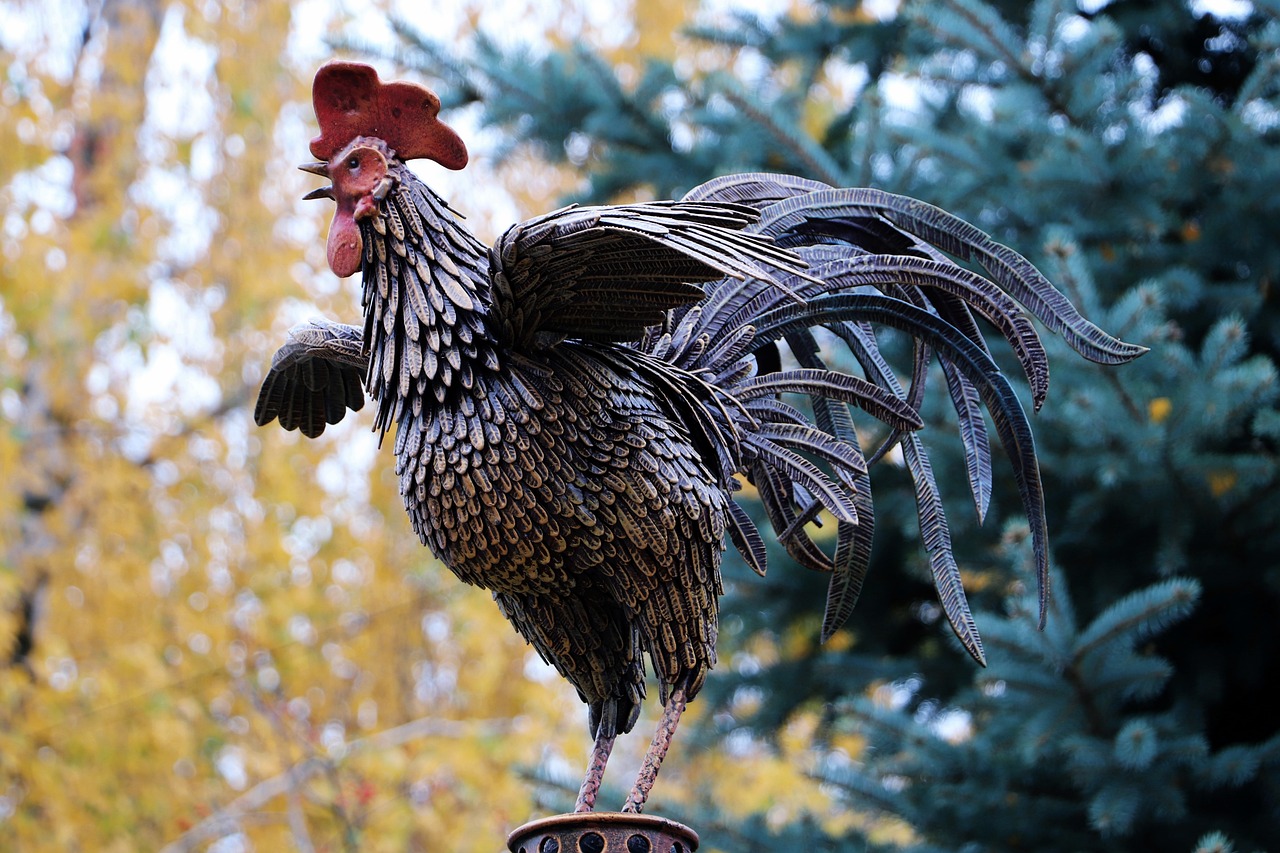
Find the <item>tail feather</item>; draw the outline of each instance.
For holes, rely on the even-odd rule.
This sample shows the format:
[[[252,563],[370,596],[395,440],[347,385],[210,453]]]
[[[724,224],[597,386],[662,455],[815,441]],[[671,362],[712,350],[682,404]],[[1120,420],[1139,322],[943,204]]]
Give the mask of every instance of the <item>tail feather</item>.
[[[839,522],[826,604],[823,617],[821,639],[825,643],[849,618],[859,597],[869,568],[875,523],[873,499],[868,477],[862,476],[850,482],[858,518],[858,524]],[[846,444],[856,453],[861,454],[860,441],[848,406],[825,398],[813,401],[814,424],[820,429]],[[819,368],[823,363],[820,350],[812,333],[790,337],[788,343],[799,364],[807,368]]]
[[[922,241],[963,260],[976,262],[991,275],[992,279],[1081,355],[1100,364],[1124,364],[1145,352],[1147,348],[1117,340],[1083,317],[1065,295],[1058,291],[1026,258],[965,221],[934,206],[918,200],[871,188],[824,190],[780,201],[761,209],[761,219],[750,229],[773,237],[782,245],[798,245],[811,223],[880,218]]]
[[[983,406],[1010,461],[1028,522],[1040,581],[1042,623],[1048,595],[1048,550],[1043,495],[1030,425],[1016,393],[993,359],[977,317],[995,327],[1017,358],[1037,410],[1048,392],[1048,357],[1028,312],[1087,359],[1111,365],[1135,358],[1146,348],[1117,340],[1088,321],[1029,261],[968,223],[925,203],[873,189],[835,189],[803,178],[749,173],[716,179],[690,192],[685,201],[730,203],[758,211],[759,219],[745,229],[792,251],[804,264],[777,265],[771,278],[726,278],[708,285],[704,300],[668,311],[667,321],[636,346],[692,379],[699,390],[682,392],[680,407],[703,406],[691,429],[707,441],[725,440],[718,460],[727,476],[740,470],[755,486],[766,515],[784,547],[801,566],[832,573],[822,631],[824,640],[840,628],[858,599],[870,560],[874,515],[867,468],[897,442],[914,483],[921,531],[944,612],[962,644],[979,663],[985,657],[954,559],[946,517],[926,449],[916,434],[929,361],[938,357],[956,416],[978,518],[985,518],[992,491],[991,450]],[[910,382],[906,389],[880,352],[873,326],[886,326],[907,334],[915,343]],[[764,574],[764,547],[747,512],[736,507],[729,526],[732,539],[753,569]],[[866,455],[850,406],[866,411],[886,425],[877,451]],[[835,554],[829,557],[812,534],[822,508],[836,519]],[[986,276],[960,266],[953,257],[980,265]],[[778,363],[774,357],[784,344],[792,361]],[[857,363],[863,376],[847,373],[846,363]],[[830,348],[842,344],[851,358],[842,358]],[[805,409],[792,404],[793,396],[807,401]]]
[[[798,515],[809,508],[797,499],[797,485],[786,476],[785,469],[759,458],[748,470],[749,479],[756,486],[760,501],[780,542],[789,555],[801,566],[819,572],[832,572],[834,567],[832,561],[802,528],[798,528],[795,524]]]
[[[758,209],[778,201],[800,195],[831,189],[827,184],[791,175],[763,173],[738,173],[714,179],[695,188],[684,196],[684,200],[727,202],[742,204]]]
[[[987,279],[949,262],[903,255],[870,255],[862,254],[814,267],[814,274],[825,279],[822,288],[806,288],[802,293],[806,298],[821,293],[850,292],[859,287],[869,287],[881,290],[896,286],[916,290],[918,295],[912,301],[942,317],[945,307],[954,315],[961,304],[967,310],[976,312],[998,329],[1017,357],[1030,386],[1037,410],[1047,396],[1049,376],[1048,358],[1038,334],[1016,302]],[[966,337],[978,332],[974,324],[967,332]],[[972,340],[979,342],[982,336],[978,333]],[[972,313],[967,318],[972,324]]]
[[[1010,460],[1030,525],[1036,561],[1043,586],[1042,598],[1047,607],[1048,560],[1047,537],[1042,490],[1030,426],[1016,394],[1006,378],[986,353],[941,319],[905,301],[883,296],[836,294],[822,297],[803,306],[790,306],[777,309],[757,320],[757,340],[804,332],[817,322],[839,333],[846,330],[855,334],[848,342],[862,332],[858,327],[845,321],[871,321],[899,329],[928,345],[953,364],[973,382],[992,417],[1003,446]]]
[[[736,501],[730,501],[728,505],[730,511],[728,528],[731,539],[752,570],[761,577],[765,576],[767,565],[767,557],[766,546],[750,516]]]
[[[985,657],[979,635],[971,613],[952,551],[948,522],[927,451],[917,435],[903,435],[902,445],[904,462],[914,484],[921,538],[928,554],[936,588],[947,619],[964,647],[978,663],[985,665]],[[848,334],[845,339],[856,359],[874,380],[900,396],[906,396],[896,377],[878,353],[874,337],[863,329],[848,323]]]

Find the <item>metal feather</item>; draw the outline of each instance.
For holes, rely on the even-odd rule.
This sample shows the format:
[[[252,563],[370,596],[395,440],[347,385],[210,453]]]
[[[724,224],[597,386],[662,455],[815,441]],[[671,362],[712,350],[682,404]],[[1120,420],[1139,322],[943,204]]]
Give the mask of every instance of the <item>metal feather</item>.
[[[461,580],[488,589],[516,630],[579,691],[599,748],[635,725],[645,690],[645,657],[654,665],[662,701],[692,700],[715,662],[721,551],[726,535],[757,574],[766,573],[766,547],[753,519],[734,499],[742,474],[755,486],[765,515],[787,552],[803,567],[832,573],[820,632],[825,641],[849,618],[867,577],[875,520],[868,468],[891,443],[900,441],[913,482],[921,535],[945,614],[964,647],[981,663],[983,650],[954,557],[938,484],[918,431],[929,361],[939,359],[958,421],[975,508],[984,517],[993,487],[984,405],[1013,469],[1031,531],[1045,614],[1048,558],[1044,500],[1029,422],[1014,391],[994,361],[976,319],[990,323],[1016,356],[1038,408],[1048,390],[1048,360],[1028,312],[1090,359],[1117,364],[1143,352],[1094,327],[1020,255],[938,208],[876,190],[845,190],[790,176],[754,174],[717,178],[676,201],[561,209],[514,226],[488,248],[471,236],[448,205],[388,151],[386,193],[361,223],[364,327],[317,323],[295,332],[273,360],[255,408],[255,420],[317,435],[369,396],[375,401],[374,428],[384,435],[395,424],[396,471],[409,520],[424,544]],[[911,383],[906,391],[878,349],[872,323],[905,332],[914,342]],[[883,425],[881,449],[865,457],[854,422],[855,408]],[[811,536],[825,509],[837,520],[833,554]],[[865,375],[837,369],[826,348],[844,344]],[[953,258],[981,264],[989,278],[959,266]],[[342,202],[343,182],[335,177],[330,195]]]

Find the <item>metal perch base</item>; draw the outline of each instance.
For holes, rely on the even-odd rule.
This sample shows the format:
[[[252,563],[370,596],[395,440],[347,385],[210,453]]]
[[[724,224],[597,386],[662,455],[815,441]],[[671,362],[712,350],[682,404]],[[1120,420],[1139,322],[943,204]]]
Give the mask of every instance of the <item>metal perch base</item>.
[[[698,849],[699,837],[695,831],[679,823],[659,816],[618,812],[583,812],[557,815],[532,821],[514,830],[508,837],[507,843],[510,853],[693,853]]]

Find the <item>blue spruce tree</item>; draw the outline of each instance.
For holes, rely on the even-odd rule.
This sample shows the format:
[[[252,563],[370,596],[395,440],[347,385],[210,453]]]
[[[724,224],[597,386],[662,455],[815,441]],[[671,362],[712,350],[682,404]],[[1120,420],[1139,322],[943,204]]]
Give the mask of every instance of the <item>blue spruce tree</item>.
[[[1024,545],[1013,484],[1001,480],[967,507],[962,443],[931,438],[928,446],[957,556],[970,584],[991,665],[978,671],[946,637],[921,548],[910,479],[893,465],[876,465],[878,507],[872,567],[851,626],[853,643],[818,644],[825,578],[787,567],[778,548],[768,578],[729,583],[723,643],[741,647],[756,633],[808,632],[806,650],[766,667],[718,671],[703,696],[722,708],[699,735],[710,740],[745,731],[765,739],[799,708],[821,708],[827,733],[858,732],[874,747],[853,758],[834,751],[812,772],[842,793],[850,808],[890,812],[911,824],[918,850],[1243,850],[1280,847],[1280,719],[1270,691],[1280,678],[1280,493],[1278,478],[1280,307],[1280,4],[1272,0],[1225,4],[1154,0],[912,2],[880,21],[854,0],[814,0],[808,12],[765,20],[741,13],[698,25],[689,35],[727,48],[750,77],[650,61],[629,85],[589,49],[505,52],[481,36],[462,53],[401,25],[397,59],[439,82],[447,106],[479,101],[485,121],[563,161],[573,152],[590,179],[579,201],[605,201],[636,189],[671,198],[714,176],[737,171],[784,171],[842,186],[873,186],[938,204],[1024,252],[1100,326],[1153,352],[1121,370],[1104,369],[1050,350],[1055,391],[1035,421],[1053,537],[1056,591],[1046,631],[1038,631]],[[729,829],[715,811],[663,809],[701,829],[707,846],[735,850],[869,850],[866,839],[827,837],[814,821],[766,831],[764,819]],[[835,77],[856,83],[856,98],[832,104],[822,83]],[[763,698],[749,718],[727,712],[743,689]],[[946,400],[927,400],[926,419],[955,419]],[[726,567],[729,581],[750,574]]]

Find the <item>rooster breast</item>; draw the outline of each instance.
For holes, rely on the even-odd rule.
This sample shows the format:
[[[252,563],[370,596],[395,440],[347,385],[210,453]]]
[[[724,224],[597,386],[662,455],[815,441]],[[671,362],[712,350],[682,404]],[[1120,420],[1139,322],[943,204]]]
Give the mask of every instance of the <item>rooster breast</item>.
[[[642,650],[650,653],[663,686],[682,684],[695,691],[714,662],[720,560],[729,500],[691,443],[686,429],[666,413],[655,391],[640,378],[614,370],[587,346],[565,342],[532,359],[508,359],[501,371],[478,371],[472,390],[402,421],[397,442],[397,468],[408,513],[421,540],[462,580],[492,590],[515,627],[593,703],[618,690],[620,680],[643,690]]]

